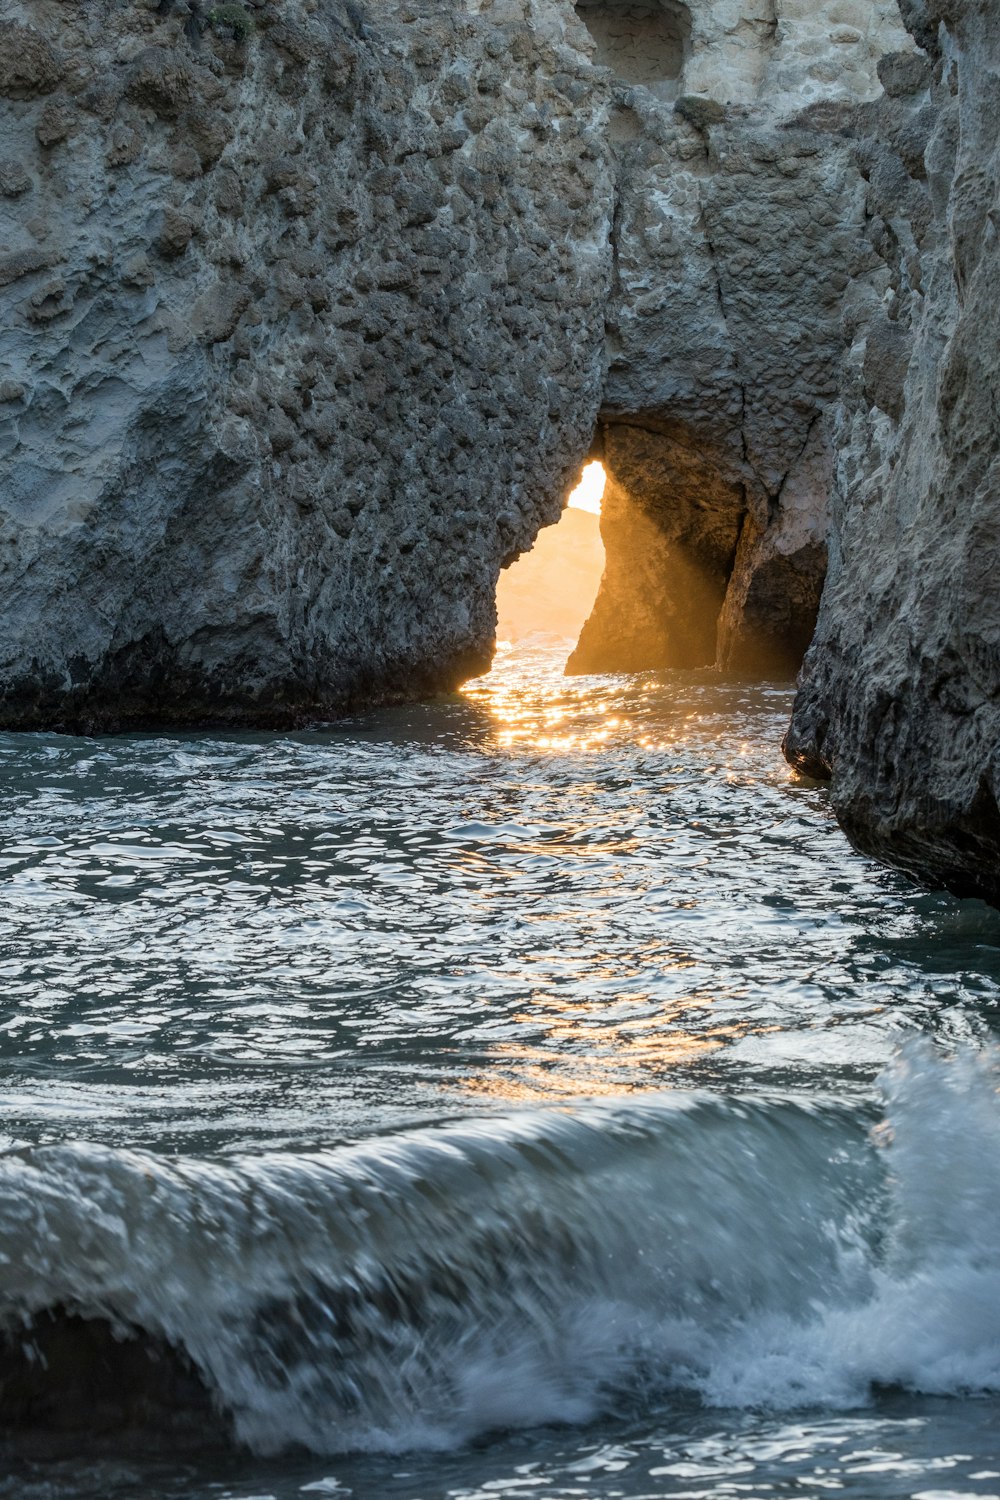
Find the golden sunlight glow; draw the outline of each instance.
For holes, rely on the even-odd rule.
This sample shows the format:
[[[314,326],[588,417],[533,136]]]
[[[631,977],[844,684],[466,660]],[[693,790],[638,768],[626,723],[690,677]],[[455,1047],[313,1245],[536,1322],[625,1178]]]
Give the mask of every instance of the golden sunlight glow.
[[[598,461],[592,461],[584,466],[579,483],[570,494],[566,506],[588,511],[599,516],[606,483],[606,475],[603,465]]]
[[[514,643],[538,632],[560,636],[569,642],[576,641],[593,606],[605,564],[598,517],[605,476],[600,464],[589,464],[556,524],[542,529],[531,551],[523,554],[501,574],[497,589],[497,640]]]
[[[515,1018],[538,1036],[530,1043],[502,1042],[491,1048],[491,1069],[460,1083],[463,1091],[514,1102],[581,1095],[611,1095],[661,1089],[668,1070],[695,1061],[739,1037],[748,1029],[730,1025],[704,1026],[705,1013],[713,998],[705,994],[696,995],[659,1005],[647,994],[624,994],[611,1003],[606,996],[593,1000],[565,1001],[555,995],[533,992],[530,1006]],[[683,968],[694,962],[686,960],[672,967]]]

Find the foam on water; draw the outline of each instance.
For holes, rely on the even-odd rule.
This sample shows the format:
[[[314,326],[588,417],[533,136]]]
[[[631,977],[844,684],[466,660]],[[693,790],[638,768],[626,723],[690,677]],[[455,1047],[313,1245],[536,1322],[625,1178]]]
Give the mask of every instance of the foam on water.
[[[6,1327],[30,1345],[24,1322],[52,1308],[164,1340],[187,1353],[241,1439],[263,1452],[298,1442],[317,1452],[456,1445],[489,1428],[579,1421],[671,1391],[718,1406],[786,1407],[860,1405],[878,1384],[939,1393],[1000,1390],[1000,1131],[994,1058],[969,1055],[948,1063],[924,1046],[904,1052],[885,1079],[887,1123],[832,1103],[669,1094],[637,1104],[597,1103],[399,1135],[333,1152],[252,1158],[222,1164],[82,1145],[14,1151],[0,1157],[0,1234]]]
[[[359,1500],[494,1500],[499,1492],[616,1500],[841,1490],[855,1500],[950,1491],[996,1499],[1000,1401],[952,1399],[996,1387],[996,1103],[990,1058],[942,1051],[985,1046],[1000,1011],[1000,914],[913,888],[849,850],[820,790],[792,778],[778,751],[791,690],[695,673],[565,680],[562,651],[538,641],[509,652],[461,697],[294,736],[0,736],[3,892],[0,1153],[0,1423],[0,1496],[119,1500],[291,1499],[335,1473]],[[941,1051],[903,1055],[876,1095],[871,1085],[904,1035],[933,1036]]]

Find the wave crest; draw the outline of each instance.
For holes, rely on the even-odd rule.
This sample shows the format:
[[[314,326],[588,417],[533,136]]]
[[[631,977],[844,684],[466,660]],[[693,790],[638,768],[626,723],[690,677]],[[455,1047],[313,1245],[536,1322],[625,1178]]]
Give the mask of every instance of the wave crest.
[[[298,1442],[316,1451],[456,1444],[488,1428],[587,1419],[599,1411],[675,1389],[724,1406],[853,1405],[867,1400],[874,1384],[899,1384],[926,1391],[1000,1389],[1000,1127],[992,1059],[966,1057],[949,1066],[920,1048],[904,1055],[885,1083],[891,1132],[872,1139],[873,1116],[840,1105],[668,1096],[639,1104],[593,1104],[408,1134],[316,1155],[171,1162],[150,1155],[82,1145],[28,1149],[0,1156],[0,1253],[4,1266],[1,1318],[11,1358],[57,1310],[62,1339],[95,1322],[105,1329],[102,1359],[138,1329],[169,1372],[159,1387],[168,1404],[205,1414],[207,1389],[239,1439],[264,1452]],[[9,1420],[28,1409],[4,1398]],[[122,1380],[137,1380],[126,1358]]]

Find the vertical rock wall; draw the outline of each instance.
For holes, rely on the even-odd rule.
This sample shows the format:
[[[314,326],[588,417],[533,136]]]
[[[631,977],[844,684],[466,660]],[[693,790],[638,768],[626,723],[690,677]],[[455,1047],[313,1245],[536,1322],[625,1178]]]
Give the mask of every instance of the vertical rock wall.
[[[908,1],[903,10],[929,61],[888,58],[882,68],[887,97],[859,120],[858,160],[868,183],[870,235],[881,266],[878,297],[858,296],[848,310],[849,354],[835,432],[837,463],[831,571],[815,641],[808,654],[785,751],[794,765],[832,779],[832,797],[840,821],[857,846],[927,881],[1000,903],[1000,599],[995,582],[1000,544],[1000,209],[1000,34],[991,0]]]
[[[839,386],[844,295],[881,265],[866,232],[866,191],[845,126],[856,106],[881,94],[876,65],[884,48],[911,46],[893,6],[691,4],[691,35],[675,104],[666,104],[647,89],[617,87],[610,129],[617,165],[613,280],[608,315],[610,367],[602,405],[605,457],[612,483],[603,526],[609,563],[601,595],[570,664],[571,671],[703,666],[794,675],[813,630],[826,564],[827,501],[833,478],[829,420]]]
[[[385,0],[258,0],[212,9],[196,0],[8,0],[0,35],[0,725],[108,728],[139,724],[298,723],[362,703],[453,687],[491,658],[496,575],[556,514],[596,431],[609,472],[606,582],[577,654],[577,668],[710,664],[760,672],[793,667],[811,628],[824,569],[828,495],[833,491],[832,576],[788,745],[796,764],[835,775],[835,803],[861,845],[962,889],[994,890],[996,626],[988,603],[995,528],[995,31],[986,0],[904,0],[911,39],[890,0],[677,0],[643,82],[627,27],[596,0]],[[940,50],[934,78],[916,46]]]
[[[498,569],[555,516],[592,431],[602,392],[612,190],[602,123],[606,100],[587,60],[566,38],[577,26],[572,10],[550,2],[363,6],[352,0],[269,0],[212,9],[193,0],[11,0],[0,24],[0,725],[112,728],[136,723],[292,723],[361,702],[452,686],[490,661]]]

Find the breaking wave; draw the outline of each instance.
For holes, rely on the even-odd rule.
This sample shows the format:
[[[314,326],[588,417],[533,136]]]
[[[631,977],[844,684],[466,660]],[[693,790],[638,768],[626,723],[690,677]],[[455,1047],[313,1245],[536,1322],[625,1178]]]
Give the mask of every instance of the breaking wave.
[[[261,1453],[300,1443],[317,1452],[458,1444],[490,1428],[574,1421],[672,1393],[716,1406],[857,1406],[883,1384],[938,1394],[1000,1389],[1000,1127],[995,1060],[980,1054],[945,1062],[925,1046],[904,1052],[884,1081],[886,1118],[841,1104],[675,1095],[523,1114],[401,1135],[324,1153],[191,1162],[83,1144],[15,1150],[0,1156],[1,1315],[8,1340],[1,1379],[8,1418],[27,1372],[59,1380],[67,1362],[50,1358],[51,1328],[105,1329],[103,1350],[145,1342],[159,1359],[172,1350],[181,1374],[160,1382],[161,1399],[191,1400],[194,1371],[231,1433]]]

